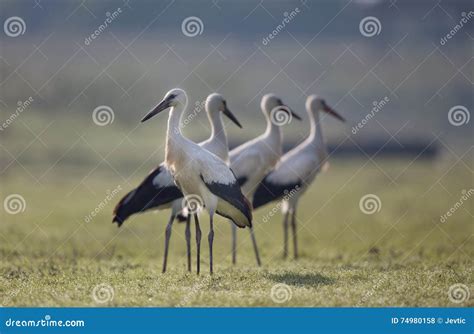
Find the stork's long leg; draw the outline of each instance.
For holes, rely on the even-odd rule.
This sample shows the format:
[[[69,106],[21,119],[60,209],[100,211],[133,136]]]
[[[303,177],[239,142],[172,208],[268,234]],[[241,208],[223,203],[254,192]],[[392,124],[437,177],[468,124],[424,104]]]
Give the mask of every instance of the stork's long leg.
[[[201,236],[201,230],[199,224],[199,219],[197,213],[193,215],[195,216],[194,217],[196,230],[196,239],[197,263],[197,272],[198,276],[200,272],[200,254]]]
[[[236,263],[237,242],[237,228],[234,223],[230,221],[231,225],[232,233],[232,264],[235,265]]]
[[[175,214],[172,213],[170,217],[169,221],[166,228],[165,239],[165,248],[163,264],[162,272],[165,273],[166,271],[167,261],[169,245],[169,241],[171,236],[172,226],[173,223],[175,218]]]
[[[214,213],[210,212],[210,228],[208,236],[209,247],[210,261],[210,274],[213,274],[213,241],[214,237],[213,220],[213,214]]]
[[[296,219],[296,208],[294,208],[292,212],[292,217],[291,221],[293,237],[294,256],[295,261],[298,257],[297,246],[297,238]]]
[[[191,216],[189,213],[187,216],[186,224],[185,235],[187,247],[187,258],[188,270],[190,273],[191,269],[191,229],[190,231]]]
[[[260,258],[257,244],[254,232],[253,227],[250,227],[250,233],[253,245],[254,251],[256,258],[256,259],[258,266],[261,266],[261,262]]]
[[[288,236],[289,220],[288,222],[289,216],[289,212],[286,212],[284,215],[283,225],[284,233],[284,243],[283,258],[285,258],[286,259],[288,255]]]

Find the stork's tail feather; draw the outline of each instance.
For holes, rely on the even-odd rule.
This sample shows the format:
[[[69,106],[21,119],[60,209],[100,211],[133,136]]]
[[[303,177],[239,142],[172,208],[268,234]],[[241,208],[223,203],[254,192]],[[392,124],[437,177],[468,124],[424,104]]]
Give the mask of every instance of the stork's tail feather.
[[[136,189],[134,189],[129,192],[122,198],[120,200],[115,207],[113,211],[113,218],[112,223],[117,223],[118,227],[121,227],[123,223],[127,220],[129,216],[139,211],[133,203],[134,196],[136,192]]]
[[[177,221],[180,223],[186,222],[188,218],[186,217],[188,216],[186,216],[181,213],[179,213],[176,217]]]
[[[278,200],[293,196],[302,186],[302,182],[300,179],[296,182],[285,184],[277,184],[270,182],[265,178],[259,185],[254,193],[252,204],[254,210],[268,203]]]
[[[116,215],[113,218],[112,223],[117,223],[117,226],[120,227],[121,227],[124,222],[124,220],[123,220],[119,217]]]

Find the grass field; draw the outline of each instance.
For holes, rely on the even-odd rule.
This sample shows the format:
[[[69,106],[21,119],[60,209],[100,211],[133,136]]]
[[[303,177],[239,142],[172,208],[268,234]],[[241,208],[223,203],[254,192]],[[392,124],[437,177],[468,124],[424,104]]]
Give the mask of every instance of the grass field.
[[[472,197],[442,224],[439,219],[462,197],[462,189],[472,189],[472,175],[467,166],[472,166],[471,161],[445,162],[398,160],[350,160],[332,159],[330,170],[320,177],[302,200],[298,216],[298,226],[301,258],[297,261],[282,259],[282,228],[280,212],[265,224],[261,218],[272,210],[271,204],[255,213],[256,236],[262,253],[263,267],[256,267],[247,230],[239,231],[239,252],[237,266],[230,265],[230,224],[219,218],[216,223],[215,252],[216,272],[211,278],[208,273],[207,216],[201,215],[203,233],[202,274],[187,273],[183,225],[175,224],[172,237],[168,273],[161,273],[165,226],[168,216],[167,211],[136,216],[119,229],[111,223],[111,212],[116,201],[143,177],[140,172],[121,185],[119,193],[87,223],[85,218],[122,180],[100,168],[87,174],[86,179],[70,173],[72,168],[59,168],[36,184],[21,174],[10,174],[1,181],[4,194],[18,193],[26,200],[25,211],[14,215],[3,213],[0,235],[0,305],[9,306],[230,306],[457,306],[474,305],[472,298],[456,305],[448,297],[448,290],[453,284],[461,283],[473,289]],[[367,193],[376,194],[381,200],[380,211],[370,215],[364,214],[359,207],[359,200]]]

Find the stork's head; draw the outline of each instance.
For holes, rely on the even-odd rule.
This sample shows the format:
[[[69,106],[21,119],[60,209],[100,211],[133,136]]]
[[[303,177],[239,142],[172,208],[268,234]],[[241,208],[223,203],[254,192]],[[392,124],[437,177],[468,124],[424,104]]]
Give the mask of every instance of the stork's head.
[[[179,106],[183,108],[187,105],[187,96],[184,90],[178,88],[174,88],[166,93],[162,101],[151,110],[148,114],[144,116],[141,122],[143,122],[151,118],[156,115],[162,111],[172,107],[177,107]]]
[[[325,100],[318,96],[313,94],[313,95],[308,96],[307,100],[306,101],[306,110],[310,113],[314,114],[319,112],[323,112],[327,113],[331,115],[337,119],[345,123],[345,119],[341,116],[334,110],[326,104]]]
[[[269,94],[263,95],[261,102],[261,108],[265,115],[271,118],[271,114],[273,110],[277,107],[285,107],[281,109],[290,114],[289,117],[294,117],[299,120],[301,120],[301,117],[292,111],[291,107],[290,109],[286,104],[284,104],[282,100],[274,94]]]
[[[219,94],[215,93],[208,95],[205,105],[206,110],[209,115],[222,112],[225,115],[233,122],[239,127],[242,128],[241,124],[228,108],[226,100]]]

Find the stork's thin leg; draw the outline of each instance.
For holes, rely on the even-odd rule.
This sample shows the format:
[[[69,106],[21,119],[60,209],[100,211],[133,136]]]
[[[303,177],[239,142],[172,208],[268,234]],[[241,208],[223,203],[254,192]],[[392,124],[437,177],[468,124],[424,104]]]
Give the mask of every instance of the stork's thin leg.
[[[236,263],[237,242],[237,228],[233,222],[229,222],[231,223],[232,235],[232,264],[235,265]]]
[[[213,220],[213,214],[211,211],[210,216],[210,228],[208,236],[209,247],[210,261],[210,274],[213,274],[213,241],[214,237]]]
[[[288,222],[289,216],[289,212],[286,212],[284,215],[283,225],[284,233],[284,243],[283,258],[286,259],[288,255],[288,236],[289,220]]]
[[[189,213],[187,216],[186,224],[185,235],[187,247],[187,258],[188,270],[190,273],[191,269],[191,231],[190,226],[191,220],[191,216]]]
[[[292,212],[292,221],[291,221],[293,237],[294,256],[295,261],[298,257],[297,246],[297,238],[296,219],[296,210],[295,208]]]
[[[256,257],[257,265],[260,266],[261,266],[261,262],[260,258],[257,244],[254,232],[253,227],[250,227],[250,233],[253,245],[254,251]]]
[[[199,224],[199,219],[197,214],[194,214],[195,225],[196,229],[196,239],[197,263],[197,272],[198,276],[200,272],[200,254],[201,236],[201,230]]]
[[[163,264],[162,272],[165,273],[166,271],[167,261],[169,245],[169,241],[171,236],[172,226],[173,223],[176,215],[172,214],[167,225],[165,235],[165,248]]]

